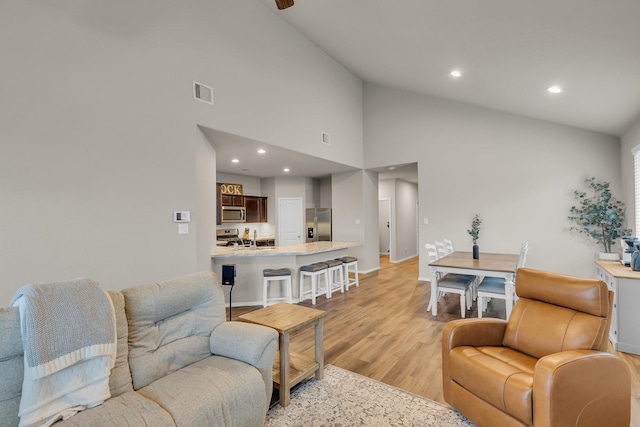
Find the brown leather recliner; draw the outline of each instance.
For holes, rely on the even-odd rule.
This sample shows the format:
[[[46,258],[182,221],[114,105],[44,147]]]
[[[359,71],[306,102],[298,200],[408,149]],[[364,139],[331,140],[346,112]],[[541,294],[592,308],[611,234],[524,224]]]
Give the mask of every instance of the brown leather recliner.
[[[478,426],[593,427],[630,426],[630,373],[626,364],[616,356],[607,352],[609,327],[613,294],[602,281],[575,277],[522,268],[516,274],[516,292],[519,297],[508,320],[494,319],[462,319],[447,323],[443,331],[442,362],[444,399]]]

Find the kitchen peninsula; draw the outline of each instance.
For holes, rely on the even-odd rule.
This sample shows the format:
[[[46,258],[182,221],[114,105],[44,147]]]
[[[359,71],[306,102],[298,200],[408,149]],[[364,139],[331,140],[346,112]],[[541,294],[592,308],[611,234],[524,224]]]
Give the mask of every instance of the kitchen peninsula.
[[[255,249],[242,248],[235,250],[231,247],[217,247],[215,252],[211,255],[214,272],[221,276],[222,265],[235,264],[236,268],[236,279],[233,291],[233,305],[249,306],[262,304],[263,269],[289,268],[292,273],[293,301],[298,302],[299,267],[316,262],[320,262],[348,255],[349,248],[359,246],[361,243],[321,241],[296,245],[259,247]]]

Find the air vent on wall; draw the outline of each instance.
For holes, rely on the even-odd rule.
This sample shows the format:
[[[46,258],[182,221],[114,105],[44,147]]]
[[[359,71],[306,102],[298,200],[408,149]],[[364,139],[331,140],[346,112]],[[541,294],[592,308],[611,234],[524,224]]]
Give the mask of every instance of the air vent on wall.
[[[329,145],[331,144],[330,139],[330,134],[326,133],[327,132],[322,132],[322,140],[323,144]]]
[[[194,98],[203,102],[213,105],[213,91],[212,87],[207,86],[197,82],[193,80],[193,88]]]

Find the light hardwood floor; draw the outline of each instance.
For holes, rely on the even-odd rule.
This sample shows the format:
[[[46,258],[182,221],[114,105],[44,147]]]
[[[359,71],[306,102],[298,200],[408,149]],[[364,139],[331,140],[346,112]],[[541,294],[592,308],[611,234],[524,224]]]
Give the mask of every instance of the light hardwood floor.
[[[438,306],[438,316],[434,318],[426,309],[430,294],[430,283],[418,281],[418,258],[399,263],[389,263],[388,256],[381,256],[379,271],[360,275],[360,287],[351,287],[348,292],[335,294],[328,300],[321,296],[314,307],[308,300],[300,304],[326,311],[324,335],[325,362],[360,374],[436,401],[443,402],[441,370],[441,335],[444,323],[460,317],[459,299],[457,295],[443,297]],[[628,363],[632,373],[632,427],[640,427],[640,356],[612,351]],[[290,339],[292,350],[312,357],[314,350],[312,330],[307,330]],[[485,317],[504,317],[504,301],[492,300]],[[233,318],[261,307],[233,307]],[[466,317],[477,317],[476,303]]]

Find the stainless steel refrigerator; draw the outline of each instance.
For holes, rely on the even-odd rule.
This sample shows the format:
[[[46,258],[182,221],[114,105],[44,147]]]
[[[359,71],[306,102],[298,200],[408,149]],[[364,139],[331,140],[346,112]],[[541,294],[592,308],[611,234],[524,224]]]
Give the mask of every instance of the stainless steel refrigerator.
[[[306,210],[306,243],[321,241],[332,241],[332,228],[331,224],[332,218],[331,208],[310,208]]]

